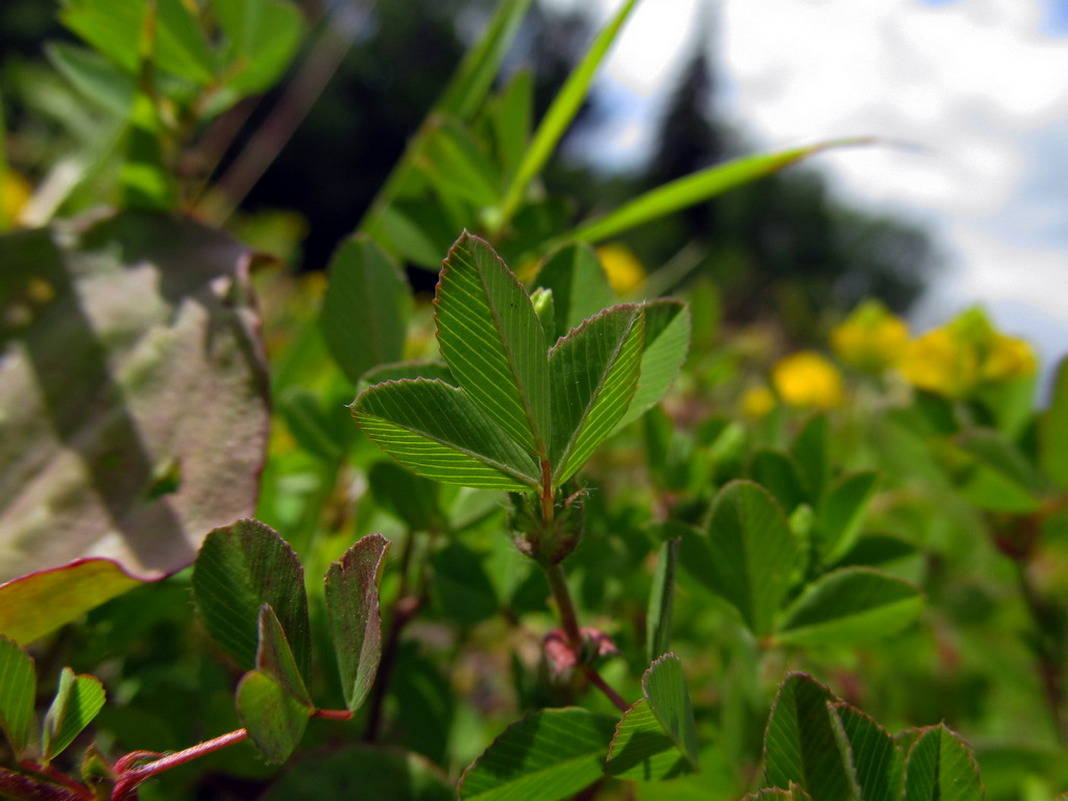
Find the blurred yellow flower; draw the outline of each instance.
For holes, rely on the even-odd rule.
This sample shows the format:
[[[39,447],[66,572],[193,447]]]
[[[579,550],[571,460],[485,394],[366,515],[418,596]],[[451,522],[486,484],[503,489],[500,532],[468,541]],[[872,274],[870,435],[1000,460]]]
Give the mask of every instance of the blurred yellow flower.
[[[987,381],[997,382],[1029,377],[1037,371],[1038,361],[1035,353],[1030,344],[1023,340],[996,333],[989,344],[982,366],[982,378]]]
[[[928,332],[910,343],[900,364],[901,372],[907,381],[918,388],[951,398],[965,397],[975,387],[978,377],[978,353],[948,327],[942,327]]]
[[[905,321],[893,314],[878,300],[869,300],[858,305],[848,317],[831,331],[830,340],[833,351],[844,363],[861,370],[878,374],[899,361],[908,345],[909,331]]]
[[[646,274],[642,265],[630,249],[620,244],[610,243],[597,248],[597,253],[610,285],[617,294],[626,296],[636,290],[645,282]]]
[[[775,408],[776,400],[774,393],[767,386],[761,385],[747,389],[740,399],[740,408],[743,415],[752,419],[760,419],[767,415]]]
[[[0,202],[3,212],[2,218],[10,225],[17,221],[19,215],[32,194],[32,188],[28,181],[17,173],[9,169],[3,175],[3,179],[0,185]]]
[[[900,366],[903,376],[915,386],[951,398],[966,398],[983,383],[997,383],[1031,376],[1037,371],[1037,357],[1028,342],[999,333],[984,312],[978,308],[970,308],[943,326],[926,333],[911,343]]]
[[[815,351],[801,351],[785,357],[777,362],[772,369],[772,381],[779,396],[786,404],[798,407],[829,409],[841,404],[844,396],[844,388],[841,374],[828,358]]]

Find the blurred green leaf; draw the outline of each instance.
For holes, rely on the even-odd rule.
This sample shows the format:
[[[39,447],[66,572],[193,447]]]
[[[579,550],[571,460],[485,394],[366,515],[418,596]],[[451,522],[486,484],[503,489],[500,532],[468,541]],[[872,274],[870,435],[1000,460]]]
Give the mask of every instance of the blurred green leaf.
[[[521,161],[530,139],[532,121],[534,80],[532,71],[520,68],[490,104],[489,112],[498,163],[507,181],[511,181]]]
[[[202,86],[209,86],[215,82],[215,65],[213,56],[209,49],[205,33],[198,18],[199,9],[180,0],[155,0],[158,17],[156,21],[154,57],[161,68]]]
[[[503,0],[497,4],[495,13],[478,43],[467,52],[463,61],[436,106],[436,110],[455,115],[460,120],[469,121],[482,106],[532,1],[530,0]]]
[[[780,643],[795,645],[810,645],[853,644],[891,635],[907,626],[919,616],[924,604],[923,596],[914,586],[900,579],[863,567],[850,567],[836,570],[819,578],[787,609],[775,636]]]
[[[126,157],[120,167],[120,181],[123,191],[122,204],[125,208],[161,212],[172,211],[176,205],[176,186],[175,177],[165,163],[163,148],[164,131],[158,108],[152,98],[140,90],[134,97],[126,133],[127,138]]]
[[[138,0],[65,0],[59,15],[64,24],[87,42],[96,50],[132,75],[140,75],[142,47],[149,45],[152,59],[159,68],[200,85],[207,86],[214,81],[214,62],[198,20],[181,0],[157,0],[152,5]],[[149,24],[147,17],[153,8],[156,18]],[[146,42],[146,31],[151,31],[153,38]]]
[[[716,594],[721,596],[737,609],[743,620],[756,635],[763,636],[771,632],[774,617],[789,589],[790,578],[799,554],[797,545],[778,506],[768,492],[754,483],[734,480],[716,495],[704,537],[683,537],[681,559],[685,568],[699,581]]]
[[[954,473],[963,495],[979,508],[998,512],[1031,513],[1041,505],[1039,479],[1030,463],[1015,445],[999,432],[985,429],[974,429],[961,433],[956,440],[957,446],[971,457],[966,464],[954,467]]]
[[[821,556],[826,563],[833,563],[849,550],[856,541],[867,506],[874,494],[879,475],[873,471],[865,471],[841,476],[827,487],[816,510],[816,539]]]
[[[427,532],[436,530],[443,524],[444,516],[439,503],[439,485],[421,477],[391,462],[375,462],[368,473],[369,486],[376,503],[395,517],[405,523],[411,531]]]
[[[21,759],[30,745],[35,724],[34,713],[36,682],[33,659],[13,641],[5,636],[0,636],[0,725],[16,758]]]
[[[380,237],[388,227],[390,244],[398,252],[403,252],[411,236],[423,240],[418,250],[423,259],[413,259],[423,266],[432,267],[440,257],[440,251],[435,252],[417,224],[408,216],[395,214],[398,198],[420,194],[412,189],[424,180],[418,173],[418,162],[432,119],[441,114],[452,116],[465,123],[472,122],[485,100],[532,0],[503,0],[497,7],[479,42],[469,50],[437,103],[425,119],[420,129],[410,140],[401,159],[396,164],[357,228],[388,247]]]
[[[341,681],[347,708],[353,713],[361,706],[371,688],[381,658],[382,638],[379,587],[390,542],[377,533],[364,537],[348,549],[340,561],[332,563],[325,576],[326,611],[341,676]]]
[[[647,469],[659,488],[679,492],[693,489],[701,484],[703,461],[695,453],[695,439],[687,433],[676,429],[675,422],[659,407],[654,406],[643,417],[643,441],[645,445]]]
[[[661,544],[650,590],[646,621],[646,652],[651,662],[669,650],[672,633],[673,607],[679,546],[680,541],[676,538]]]
[[[49,762],[62,752],[92,721],[105,703],[105,694],[103,686],[99,680],[90,675],[77,675],[68,667],[64,667],[60,674],[56,695],[44,719],[41,750],[45,763]]]
[[[138,75],[140,66],[140,48],[145,21],[149,5],[141,0],[63,0],[58,18],[71,30],[92,46],[98,52],[119,66],[132,77]]]
[[[800,477],[800,468],[793,457],[780,451],[768,449],[759,449],[753,455],[750,461],[749,473],[752,479],[770,492],[788,516],[799,505],[805,501],[806,497]]]
[[[89,100],[118,119],[125,120],[129,118],[136,91],[136,83],[133,76],[123,71],[94,51],[63,42],[50,42],[45,45],[45,52],[49,60],[70,83]]]
[[[555,324],[553,332],[548,332],[551,340],[564,335],[587,319],[615,303],[617,299],[609,284],[594,248],[582,243],[572,243],[556,250],[546,259],[535,279],[535,285],[552,291]]]
[[[613,306],[590,319],[558,341],[549,354],[548,366],[552,393],[552,478],[554,486],[560,486],[584,464],[596,448],[613,430],[631,402],[637,385],[644,331],[643,307],[635,304]]]
[[[364,236],[359,235],[343,242],[331,260],[329,281],[324,300],[321,320],[326,341],[333,356],[351,381],[357,382],[366,371],[379,365],[396,362],[402,358],[413,301],[407,280],[398,265],[373,242]]]
[[[303,386],[290,386],[275,395],[276,409],[301,449],[327,463],[335,463],[343,457],[353,431],[351,417],[347,414],[342,415],[345,428],[340,431],[321,406],[319,395]],[[343,413],[344,407],[338,407]]]
[[[603,775],[603,762],[613,735],[615,719],[577,708],[540,709],[507,728],[464,772],[459,783],[459,798],[492,801],[496,799],[561,799],[569,797],[596,781]]]
[[[301,673],[306,674],[309,656],[308,610],[302,567],[296,554],[278,534],[269,527],[255,520],[240,520],[229,526],[213,530],[206,538],[197,556],[192,577],[194,597],[202,621],[214,640],[244,669],[255,667],[260,638],[260,606],[268,602],[280,622]]]
[[[463,199],[479,208],[495,207],[499,201],[499,189],[500,179],[490,158],[474,135],[457,120],[449,118],[434,118],[426,130],[423,146],[419,153],[417,163],[439,195],[443,198]]]
[[[887,535],[871,535],[859,538],[851,549],[844,554],[835,566],[839,567],[858,566],[877,566],[918,552],[915,545],[898,537]]]
[[[854,801],[849,775],[838,748],[829,705],[838,700],[826,687],[804,674],[791,672],[783,682],[773,704],[765,735],[765,784],[774,787],[789,787],[794,781],[807,791],[815,801]]]
[[[808,419],[792,444],[791,454],[801,471],[800,475],[808,496],[814,501],[820,498],[831,475],[830,434],[826,414],[816,414]]]
[[[393,748],[363,745],[347,745],[340,749],[309,756],[297,762],[271,783],[261,801],[323,801],[348,798],[391,799],[398,801],[453,801],[456,797],[456,791],[436,766],[420,756]]]
[[[493,617],[498,613],[500,606],[495,589],[479,556],[460,542],[452,542],[433,554],[430,561],[433,568],[432,581],[432,592],[444,615],[460,625],[473,625]]]
[[[212,0],[212,10],[227,38],[226,47],[222,54],[224,87],[240,95],[249,95],[264,91],[272,86],[292,60],[304,36],[305,28],[303,16],[296,5],[285,0]]]
[[[1043,468],[1062,490],[1068,490],[1068,448],[1064,445],[1068,440],[1068,357],[1064,357],[1057,367],[1049,404],[1042,416],[1039,426],[1039,445],[1040,461]]]
[[[385,208],[360,231],[389,252],[420,267],[436,270],[440,269],[442,259],[453,239],[454,229],[443,209],[437,204],[426,203],[421,200],[414,203],[396,201]]]
[[[543,117],[504,197],[501,219],[505,222],[511,220],[520,205],[527,186],[540,172],[588,96],[594,76],[600,64],[618,35],[619,31],[636,4],[636,0],[627,0],[598,35],[586,53],[560,89]]]
[[[984,796],[977,766],[972,756],[958,735],[942,724],[922,730],[921,736],[914,742],[907,756],[905,771],[905,801],[980,801]]]

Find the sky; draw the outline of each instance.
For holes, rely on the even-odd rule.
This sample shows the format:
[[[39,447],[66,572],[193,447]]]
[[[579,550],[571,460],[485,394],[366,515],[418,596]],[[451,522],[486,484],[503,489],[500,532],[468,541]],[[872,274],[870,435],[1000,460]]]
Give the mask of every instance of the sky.
[[[634,167],[645,158],[663,101],[687,55],[697,46],[708,47],[720,86],[716,107],[760,149],[775,149],[852,136],[876,136],[883,144],[820,154],[811,162],[828,175],[838,195],[873,211],[894,213],[930,228],[946,262],[914,317],[919,329],[940,324],[971,303],[982,302],[1003,330],[1031,339],[1047,366],[1068,352],[1068,0],[643,0],[604,65],[600,85],[613,118],[598,138],[602,161],[615,167]],[[542,0],[557,7],[586,7],[603,20],[621,5],[621,0]]]

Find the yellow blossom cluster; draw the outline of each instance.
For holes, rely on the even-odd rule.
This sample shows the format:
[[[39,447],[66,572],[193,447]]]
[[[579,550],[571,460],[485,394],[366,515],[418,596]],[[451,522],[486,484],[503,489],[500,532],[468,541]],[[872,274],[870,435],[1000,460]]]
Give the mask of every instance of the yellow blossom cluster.
[[[904,354],[909,343],[909,329],[905,321],[895,315],[877,300],[869,300],[859,304],[848,317],[831,331],[830,342],[835,355],[846,365],[866,372],[878,374],[897,364]]]
[[[1032,376],[1037,370],[1037,357],[1028,343],[998,331],[980,308],[968,309],[946,324],[910,340],[908,325],[878,301],[865,301],[829,334],[832,351],[840,363],[863,372],[881,374],[893,368],[912,386],[949,398],[966,398],[984,385],[1001,383]],[[844,380],[837,366],[820,352],[806,350],[787,355],[774,364],[771,371],[771,386],[757,385],[743,393],[739,408],[746,417],[760,418],[769,413],[778,402],[794,407],[825,410],[841,405],[845,397]]]
[[[791,354],[779,360],[772,368],[772,382],[780,399],[789,406],[818,409],[829,409],[840,405],[844,397],[844,383],[841,373],[827,357],[816,351],[806,350]]]
[[[946,324],[924,334],[911,342],[904,354],[900,366],[901,374],[914,386],[950,398],[965,398],[984,384],[999,383],[1032,376],[1037,371],[1037,357],[1028,342],[998,332],[981,309],[973,308],[965,311]]]

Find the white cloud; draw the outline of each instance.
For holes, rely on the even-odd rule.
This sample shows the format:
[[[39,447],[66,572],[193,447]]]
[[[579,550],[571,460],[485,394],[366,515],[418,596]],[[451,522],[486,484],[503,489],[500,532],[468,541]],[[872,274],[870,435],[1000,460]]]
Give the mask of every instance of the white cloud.
[[[630,166],[639,161],[649,144],[657,113],[697,35],[707,34],[727,115],[763,147],[780,147],[857,135],[876,135],[887,144],[825,153],[816,158],[841,191],[864,204],[929,221],[954,266],[936,296],[946,317],[968,302],[1011,300],[1068,320],[1068,215],[1068,36],[1050,37],[1042,0],[964,0],[932,7],[916,0],[712,0],[711,31],[699,32],[701,0],[644,0],[629,22],[604,68],[616,104],[635,114],[629,122],[617,121],[620,137],[598,136],[600,157]],[[545,0],[554,3],[595,9],[601,24],[621,5],[620,0]]]
[[[862,133],[913,144],[931,156],[918,159],[890,151],[861,158],[848,153],[827,160],[852,191],[877,198],[913,202],[941,211],[978,215],[989,214],[1004,203],[1025,168],[1015,136],[1068,114],[1068,82],[1052,77],[1068,74],[1068,40],[1052,40],[1042,35],[1038,0],[971,0],[932,8],[914,0],[826,0],[817,3],[804,0],[725,0],[722,4],[722,65],[737,85],[735,113],[768,143],[815,140]]]

